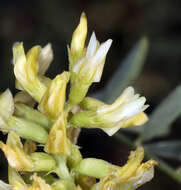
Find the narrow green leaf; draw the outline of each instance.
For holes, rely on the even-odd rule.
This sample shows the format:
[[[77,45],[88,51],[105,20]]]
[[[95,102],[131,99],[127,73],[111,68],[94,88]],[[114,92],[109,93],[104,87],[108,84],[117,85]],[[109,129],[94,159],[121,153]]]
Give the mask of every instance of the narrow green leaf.
[[[175,141],[165,141],[154,143],[149,144],[145,145],[145,146],[149,152],[151,152],[156,155],[160,157],[165,158],[177,160],[181,161],[181,141],[177,140],[173,140]]]
[[[149,118],[150,119],[144,126],[143,130],[142,135],[141,134],[143,140],[148,140],[152,138],[157,137],[163,136],[169,133],[170,128],[172,123],[181,115],[181,85],[179,85],[173,92],[166,97],[151,115]]]
[[[141,71],[144,64],[148,49],[148,42],[147,38],[143,37],[133,48],[126,58],[120,66],[110,81],[109,81],[107,86],[103,94],[101,99],[109,103],[116,99],[121,93],[123,89],[129,85],[131,85],[139,75]]]

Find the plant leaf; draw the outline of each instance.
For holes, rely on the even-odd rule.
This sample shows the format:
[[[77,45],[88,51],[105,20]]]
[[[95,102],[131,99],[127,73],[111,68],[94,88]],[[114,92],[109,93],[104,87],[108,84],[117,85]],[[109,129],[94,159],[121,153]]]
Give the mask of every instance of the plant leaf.
[[[165,158],[173,159],[181,161],[181,141],[177,140],[173,140],[175,141],[165,141],[154,143],[148,144],[144,146],[149,150],[149,151],[158,156]]]
[[[179,85],[174,91],[169,94],[153,112],[149,118],[151,119],[144,125],[143,131],[141,137],[144,140],[148,140],[155,137],[159,137],[168,134],[169,131],[172,123],[176,120],[181,113],[181,85]]]

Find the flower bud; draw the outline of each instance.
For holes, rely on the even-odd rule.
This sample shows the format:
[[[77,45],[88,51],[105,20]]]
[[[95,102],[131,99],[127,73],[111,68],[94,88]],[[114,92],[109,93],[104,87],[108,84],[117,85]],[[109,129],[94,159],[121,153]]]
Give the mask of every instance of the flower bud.
[[[68,82],[69,78],[69,74],[68,72],[64,72],[60,75],[57,75],[55,79],[53,79],[49,87],[45,93],[38,107],[39,110],[43,113],[48,116],[52,119],[54,120],[58,118],[58,117],[62,112],[64,108],[64,106],[66,95],[66,86]]]
[[[53,171],[51,170],[55,169],[56,165],[55,160],[48,154],[41,152],[35,152],[31,154],[30,155],[31,160],[32,158],[33,166],[33,170],[34,172],[47,171]]]
[[[70,66],[69,64],[70,70],[71,72],[72,67],[75,63],[82,55],[84,51],[84,46],[87,34],[87,19],[85,14],[84,11],[81,15],[81,16],[79,24],[75,30],[72,37],[71,46],[69,50],[68,49],[69,56]]]
[[[69,180],[62,179],[58,180],[51,185],[54,190],[75,190],[76,187],[74,183],[70,180]]]
[[[67,164],[70,169],[72,169],[76,167],[80,162],[82,160],[82,156],[79,150],[79,147],[75,145],[70,143],[71,145],[71,153],[67,158]]]
[[[11,116],[8,120],[8,125],[7,129],[10,131],[14,131],[20,136],[23,138],[32,140],[36,142],[42,143],[46,143],[48,137],[48,133],[47,132],[44,128],[37,124],[25,119],[13,116]]]
[[[24,104],[17,103],[16,105],[15,103],[15,111],[14,115],[19,116],[17,117],[21,117],[36,123],[46,129],[50,129],[50,128],[52,124],[51,120],[47,117],[38,111],[32,108],[27,106]]]
[[[107,176],[111,171],[111,164],[110,164],[107,162],[103,160],[99,159],[91,158],[86,158],[88,159],[83,159],[76,167],[74,170],[74,171],[79,173],[85,175],[97,178],[101,178]]]

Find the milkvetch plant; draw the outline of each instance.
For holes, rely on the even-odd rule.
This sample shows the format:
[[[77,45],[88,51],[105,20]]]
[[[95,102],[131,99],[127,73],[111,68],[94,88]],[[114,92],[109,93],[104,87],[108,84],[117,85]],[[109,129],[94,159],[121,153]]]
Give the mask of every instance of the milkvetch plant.
[[[148,119],[147,115],[143,111],[149,106],[145,104],[146,98],[134,93],[133,87],[127,87],[119,97],[111,104],[107,104],[101,101],[91,97],[86,97],[89,88],[93,82],[99,82],[102,74],[108,51],[112,43],[110,39],[101,44],[97,39],[94,31],[86,48],[85,43],[87,32],[87,20],[84,13],[80,17],[80,22],[73,34],[71,44],[68,48],[69,64],[69,71],[61,73],[53,79],[46,77],[45,74],[53,59],[53,51],[50,44],[44,47],[34,46],[26,54],[22,43],[16,43],[13,47],[13,52],[14,72],[16,79],[16,88],[20,90],[14,97],[8,89],[0,95],[0,129],[8,135],[6,143],[0,142],[0,148],[4,153],[8,161],[8,176],[9,184],[0,181],[0,189],[3,190],[91,190],[133,190],[152,179],[154,174],[154,167],[157,163],[153,160],[142,163],[144,156],[144,148],[138,147],[135,151],[131,151],[129,158],[126,164],[122,166],[117,166],[100,159],[92,158],[83,158],[78,146],[76,144],[81,128],[100,128],[111,137],[114,134],[121,128],[125,128],[144,124]],[[66,101],[66,88],[70,81],[70,92]],[[43,151],[39,151],[39,146],[43,147]]]

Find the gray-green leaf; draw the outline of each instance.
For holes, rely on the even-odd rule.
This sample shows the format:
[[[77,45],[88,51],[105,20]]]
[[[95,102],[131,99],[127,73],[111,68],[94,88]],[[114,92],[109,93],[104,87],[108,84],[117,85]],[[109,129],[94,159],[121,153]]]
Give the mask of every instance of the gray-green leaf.
[[[181,161],[181,141],[177,140],[173,140],[175,141],[165,141],[154,143],[152,143],[144,146],[150,151],[148,152],[151,152],[156,155],[160,157],[171,159],[173,159]]]
[[[181,85],[179,85],[169,96],[165,98],[157,108],[153,112],[149,118],[150,119],[144,126],[142,134],[142,139],[144,140],[148,140],[153,138],[156,137],[164,136],[164,135],[168,134],[169,131],[172,123],[177,119],[180,114],[181,116]]]

